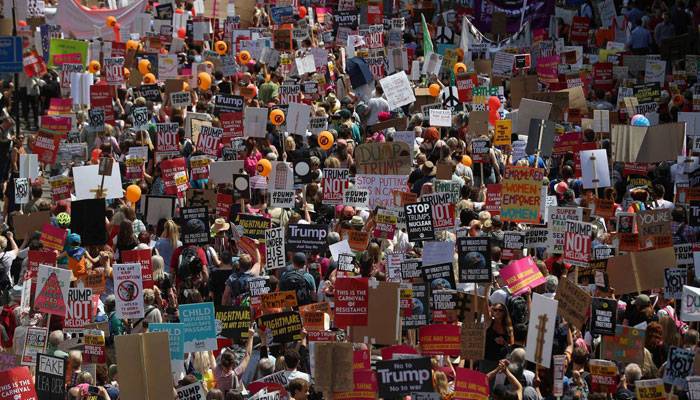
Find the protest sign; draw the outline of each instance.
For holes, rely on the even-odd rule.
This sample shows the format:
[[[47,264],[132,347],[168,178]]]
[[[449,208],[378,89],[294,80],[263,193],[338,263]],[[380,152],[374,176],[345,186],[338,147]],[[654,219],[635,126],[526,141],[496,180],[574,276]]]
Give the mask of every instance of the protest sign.
[[[406,175],[410,173],[411,167],[411,149],[406,143],[400,142],[389,142],[381,143],[373,142],[359,145],[354,150],[354,156],[358,174],[400,175]]]
[[[156,142],[155,151],[156,159],[158,160],[179,154],[179,143],[177,133],[179,125],[175,123],[156,123]]]
[[[66,376],[66,361],[64,358],[51,356],[46,354],[38,354],[38,358],[36,366],[36,372],[35,387],[39,399],[46,400],[61,400],[65,399],[66,393],[65,384]]]
[[[327,245],[326,238],[328,234],[327,227],[322,225],[300,224],[289,224],[287,234],[283,235],[286,239],[286,252],[304,252],[308,253],[320,251]]]
[[[277,228],[273,228],[265,230],[265,252],[266,268],[269,270],[281,268],[285,267],[286,263],[285,256],[285,249],[284,230],[281,226]]]
[[[663,400],[667,398],[665,389],[663,379],[647,379],[645,380],[639,380],[635,382],[635,394],[639,400]]]
[[[548,227],[550,231],[550,237],[547,248],[554,253],[563,253],[565,244],[567,221],[581,221],[583,217],[583,209],[572,207],[548,207]]]
[[[344,191],[346,190],[349,184],[349,170],[344,168],[325,168],[323,171],[323,204],[336,205],[342,204]]]
[[[83,355],[83,362],[87,363],[102,364],[106,363],[106,353],[104,332],[99,329],[91,329],[85,331],[83,337],[84,342]]]
[[[461,356],[466,359],[471,360],[480,360],[484,358],[485,354],[485,348],[486,332],[484,324],[479,322],[480,323],[472,322],[467,320],[462,324],[461,333]]]
[[[686,268],[666,268],[664,272],[664,299],[674,299],[681,300],[683,288],[686,284],[687,276],[687,272]]]
[[[82,332],[83,327],[91,322],[94,315],[92,293],[92,289],[88,288],[68,288],[68,300],[64,324],[64,330],[68,332],[74,331],[78,331]]]
[[[653,210],[644,210],[636,213],[636,220],[640,241],[659,236],[671,236],[671,209],[655,209]]]
[[[615,288],[616,293],[624,294],[627,293],[634,293],[657,288],[663,287],[664,283],[664,271],[667,265],[675,265],[675,255],[672,247],[651,250],[640,252],[632,252],[607,259],[607,271],[610,285]]]
[[[431,392],[433,389],[431,374],[431,366],[429,358],[414,358],[412,359],[406,359],[383,361],[378,361],[376,366],[379,391],[379,396],[383,398],[391,398],[415,392]]]
[[[617,392],[618,377],[618,373],[616,365],[613,361],[601,360],[590,360],[591,383],[592,387],[591,388],[593,392],[602,393],[607,393],[611,394]]]
[[[180,209],[182,225],[190,228],[183,230],[182,239],[183,244],[188,245],[203,245],[209,243],[209,232],[208,207],[183,207]]]
[[[461,354],[460,333],[460,327],[456,325],[436,324],[419,327],[419,334],[420,350],[422,355],[446,355],[456,357]]]
[[[355,325],[363,326],[367,325],[368,315],[368,282],[367,278],[337,278],[335,285],[335,322],[338,327],[345,327]]]
[[[153,288],[154,284],[153,277],[151,253],[151,249],[138,249],[136,250],[128,250],[121,252],[121,261],[125,263],[139,263],[141,266],[141,273],[143,288],[146,289]]]
[[[198,303],[194,304],[183,304],[179,305],[180,320],[184,325],[183,335],[184,337],[184,352],[190,352],[208,350],[214,350],[217,348],[216,339],[216,328],[214,307],[213,303]]]
[[[185,386],[180,387],[176,389],[177,393],[177,398],[180,400],[205,400],[206,396],[206,392],[203,386],[201,380],[196,382]]]
[[[71,271],[66,269],[56,268],[45,265],[40,265],[38,271],[34,304],[34,309],[40,312],[57,315],[62,317],[66,315],[66,305],[68,302],[68,289],[71,279]]]
[[[570,324],[580,329],[586,322],[589,308],[591,304],[591,297],[587,291],[581,288],[576,284],[567,279],[562,279],[557,287],[556,298],[558,302],[558,313]]]
[[[510,221],[524,223],[539,223],[540,213],[541,190],[543,174],[543,170],[535,168],[507,166],[505,172],[501,186],[501,217],[503,221]]]
[[[32,383],[33,378],[29,368],[23,366],[10,369],[0,372],[0,382],[4,382],[0,389],[0,400],[36,400],[38,399],[34,384]]]
[[[142,268],[140,263],[130,263],[126,264],[115,264],[113,269],[114,281],[114,289],[116,296],[116,303],[117,307],[116,312],[119,318],[127,319],[131,318],[136,319],[144,317],[143,285],[141,272]]]
[[[489,389],[488,378],[486,374],[473,370],[465,368],[456,368],[455,371],[456,377],[455,381],[454,398],[456,400],[487,400],[489,397]]]
[[[683,288],[681,303],[681,312],[680,318],[684,321],[700,321],[700,289],[690,286],[685,285]]]
[[[261,240],[265,238],[265,233],[270,226],[270,219],[263,216],[239,213],[236,220],[237,225],[243,227],[243,235],[252,239],[259,239]]]
[[[26,331],[24,342],[24,346],[22,352],[21,365],[24,365],[32,367],[36,367],[37,358],[38,354],[44,352],[48,338],[48,328],[38,327],[28,327]]]
[[[300,340],[301,336],[302,324],[301,318],[299,312],[295,311],[285,311],[283,312],[263,315],[257,319],[258,326],[265,327],[268,336],[269,335],[275,343],[288,343],[296,340]]]
[[[564,252],[564,261],[574,265],[583,267],[587,266],[591,258],[591,250],[593,235],[593,225],[591,224],[567,220],[566,225]]]
[[[595,334],[608,335],[615,335],[616,331],[617,311],[617,301],[612,299],[598,298],[592,298],[591,303],[591,332]]]
[[[616,360],[623,363],[641,363],[643,359],[644,342],[645,334],[645,330],[622,325],[617,325],[615,335],[603,336],[601,347],[601,357],[610,360]]]
[[[465,237],[457,239],[457,245],[459,272],[459,282],[490,282],[492,277],[491,262],[491,250],[489,238],[483,237]]]
[[[682,389],[687,387],[686,377],[690,375],[693,370],[693,365],[695,353],[692,349],[684,349],[686,348],[671,346],[668,352],[668,362],[667,362],[663,378],[664,383],[676,386]]]
[[[184,359],[184,338],[183,334],[184,326],[182,323],[150,323],[148,327],[149,332],[167,332],[169,341],[170,359],[175,362],[182,362]]]
[[[117,359],[123,359],[132,360],[131,368],[122,369],[119,373],[120,389],[120,397],[129,398],[163,399],[173,396],[173,388],[170,384],[172,377],[171,363],[169,361],[169,340],[167,332],[151,332],[143,334],[119,335],[115,336],[115,343]]]
[[[421,202],[422,203],[408,204],[404,206],[404,207],[407,224],[407,230],[409,238],[409,241],[427,241],[435,239],[435,235],[432,218],[431,205],[427,203]]]
[[[500,270],[500,275],[513,295],[517,295],[524,292],[529,288],[532,289],[546,282],[546,280],[531,257],[527,257],[519,260],[513,261],[505,267]]]
[[[547,368],[550,366],[554,334],[555,318],[552,316],[556,315],[558,302],[539,294],[533,293],[529,324],[526,345],[526,358],[527,360]]]

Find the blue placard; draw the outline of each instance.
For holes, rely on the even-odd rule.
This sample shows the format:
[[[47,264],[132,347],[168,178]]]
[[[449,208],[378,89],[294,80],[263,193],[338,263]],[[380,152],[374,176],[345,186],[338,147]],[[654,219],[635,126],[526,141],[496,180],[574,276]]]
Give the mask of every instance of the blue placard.
[[[194,352],[208,350],[216,350],[217,348],[215,316],[215,312],[213,303],[209,302],[207,303],[200,303],[180,305],[179,310],[180,321],[183,323],[184,347],[184,352]]]
[[[275,24],[280,25],[285,23],[289,23],[294,21],[293,15],[294,9],[292,6],[280,6],[278,7],[272,7],[270,16]]]
[[[22,48],[22,38],[15,36],[0,36],[0,72],[5,73],[18,72],[22,72],[23,67]]]
[[[160,331],[168,332],[169,338],[169,342],[170,356],[171,360],[184,360],[184,336],[183,332],[184,328],[184,323],[151,323],[147,326],[150,332],[162,332]]]

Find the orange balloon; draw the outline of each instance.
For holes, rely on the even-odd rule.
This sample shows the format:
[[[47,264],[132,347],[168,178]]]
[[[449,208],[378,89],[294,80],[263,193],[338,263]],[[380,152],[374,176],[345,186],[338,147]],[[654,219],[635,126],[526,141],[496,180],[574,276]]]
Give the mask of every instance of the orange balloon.
[[[183,91],[190,91],[190,86],[188,82],[183,82]]]
[[[128,68],[124,67],[123,70],[124,77],[127,79],[130,77],[130,70]]]
[[[114,28],[117,23],[117,21],[116,17],[112,16],[108,16],[105,22],[108,27],[113,28]]]
[[[136,51],[139,49],[140,45],[138,41],[134,40],[128,40],[126,43],[126,49],[128,50],[132,50]]]
[[[275,109],[270,112],[270,117],[269,117],[272,124],[276,126],[282,125],[285,121],[285,116],[283,111],[279,109]]]
[[[322,131],[319,135],[317,140],[318,140],[319,147],[325,151],[329,150],[333,145],[334,141],[334,138],[332,134],[328,131]]]
[[[146,84],[152,84],[156,83],[156,78],[154,74],[152,73],[148,73],[143,76],[143,83]]]
[[[206,72],[200,72],[198,75],[198,81],[197,79],[198,87],[201,89],[206,91],[210,88],[212,83],[212,79],[210,74]]]
[[[439,85],[435,83],[429,86],[429,94],[434,97],[436,97],[440,95],[441,89],[440,85]]]
[[[263,158],[258,161],[256,168],[258,174],[264,177],[266,177],[270,174],[272,167],[271,163],[268,159]]]
[[[138,63],[138,71],[143,75],[145,75],[151,72],[151,62],[147,59],[140,59]]]
[[[251,59],[251,55],[248,50],[244,50],[240,52],[238,57],[241,64],[247,64]]]
[[[98,60],[91,60],[88,66],[88,72],[95,74],[100,71],[101,66]]]
[[[468,167],[471,167],[473,163],[473,162],[470,156],[468,155],[463,155],[461,161],[462,164]]]
[[[127,187],[125,196],[127,200],[133,204],[139,201],[142,195],[140,187],[137,185],[131,184],[133,185],[131,185]]]
[[[226,53],[228,49],[228,45],[223,41],[217,41],[214,46],[214,50],[215,50],[217,54],[222,55],[226,54]]]
[[[467,72],[467,66],[463,63],[459,62],[461,63],[456,63],[454,66],[454,73],[457,74],[463,73]]]

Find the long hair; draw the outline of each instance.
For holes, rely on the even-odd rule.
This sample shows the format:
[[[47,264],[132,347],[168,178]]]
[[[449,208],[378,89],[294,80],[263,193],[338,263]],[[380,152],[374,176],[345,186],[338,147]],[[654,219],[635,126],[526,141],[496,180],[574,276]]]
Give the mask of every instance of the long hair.
[[[173,249],[177,247],[177,243],[179,240],[179,228],[177,224],[171,219],[170,219],[165,222],[162,237],[169,240]]]

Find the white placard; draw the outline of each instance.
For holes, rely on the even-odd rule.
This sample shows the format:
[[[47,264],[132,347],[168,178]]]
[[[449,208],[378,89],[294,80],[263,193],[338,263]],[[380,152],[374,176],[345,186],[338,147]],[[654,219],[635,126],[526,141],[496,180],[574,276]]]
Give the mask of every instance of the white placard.
[[[435,109],[430,109],[430,126],[449,127],[452,125],[452,117],[451,110]]]
[[[558,305],[557,301],[533,292],[526,347],[526,359],[545,368],[550,368],[552,353],[553,338]],[[542,339],[541,348],[541,353],[539,359],[536,358],[536,351],[538,348],[538,339]]]
[[[113,270],[114,284],[114,290],[116,301],[116,314],[118,318],[125,319],[144,318],[144,312],[143,287],[142,279],[141,268],[141,263],[128,263],[126,264],[114,264]]]
[[[380,84],[388,101],[390,110],[395,110],[405,105],[410,104],[416,101],[414,93],[405,71],[401,71],[397,73],[386,77],[380,80]]]
[[[583,176],[583,186],[585,189],[610,187],[610,178],[607,155],[605,149],[600,149],[598,150],[585,150],[580,152],[582,174]]]

